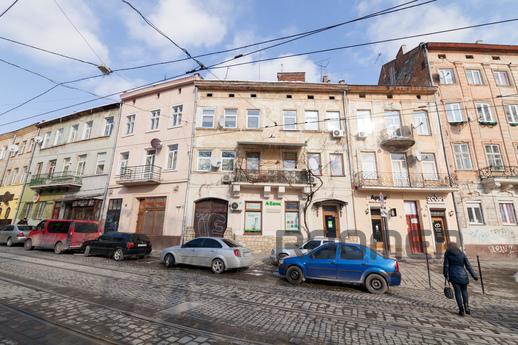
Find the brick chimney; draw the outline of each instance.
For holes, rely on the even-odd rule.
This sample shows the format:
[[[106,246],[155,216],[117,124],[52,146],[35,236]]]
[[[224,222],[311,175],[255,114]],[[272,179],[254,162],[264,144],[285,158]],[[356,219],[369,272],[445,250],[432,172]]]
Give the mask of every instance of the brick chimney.
[[[277,74],[277,80],[279,81],[298,82],[305,82],[305,72],[280,72],[278,73]]]

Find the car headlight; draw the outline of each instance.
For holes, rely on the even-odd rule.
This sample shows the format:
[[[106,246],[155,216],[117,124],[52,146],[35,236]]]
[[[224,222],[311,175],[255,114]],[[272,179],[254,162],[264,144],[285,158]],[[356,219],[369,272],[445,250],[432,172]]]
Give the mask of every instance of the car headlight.
[[[279,261],[279,265],[283,265],[284,261],[284,258],[280,258]]]

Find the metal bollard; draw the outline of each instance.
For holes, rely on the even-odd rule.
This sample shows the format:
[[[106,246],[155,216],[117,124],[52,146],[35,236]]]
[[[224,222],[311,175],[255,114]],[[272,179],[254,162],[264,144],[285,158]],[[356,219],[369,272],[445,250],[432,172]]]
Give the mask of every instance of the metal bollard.
[[[430,273],[430,269],[428,256],[427,249],[427,242],[425,242],[425,254],[427,270],[429,286],[430,289],[432,289],[431,277]]]
[[[482,292],[485,296],[485,290],[484,286],[482,273],[481,268],[479,257],[477,254],[477,260],[479,275],[482,291]]]

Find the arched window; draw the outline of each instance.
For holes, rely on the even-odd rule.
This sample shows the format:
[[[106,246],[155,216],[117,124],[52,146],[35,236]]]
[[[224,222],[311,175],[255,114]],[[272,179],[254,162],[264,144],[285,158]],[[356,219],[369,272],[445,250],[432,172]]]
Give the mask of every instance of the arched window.
[[[4,218],[7,219],[8,219],[10,214],[11,209],[9,206],[6,210],[6,212]]]

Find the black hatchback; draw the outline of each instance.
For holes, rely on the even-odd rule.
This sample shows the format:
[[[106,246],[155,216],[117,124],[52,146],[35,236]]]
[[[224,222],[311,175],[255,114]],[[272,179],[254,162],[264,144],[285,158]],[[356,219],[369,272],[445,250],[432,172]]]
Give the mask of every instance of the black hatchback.
[[[143,258],[151,253],[152,247],[150,240],[146,235],[142,234],[117,232],[106,232],[97,239],[84,242],[82,247],[85,256],[95,255],[111,257],[117,261],[121,261],[128,257],[134,257]]]

